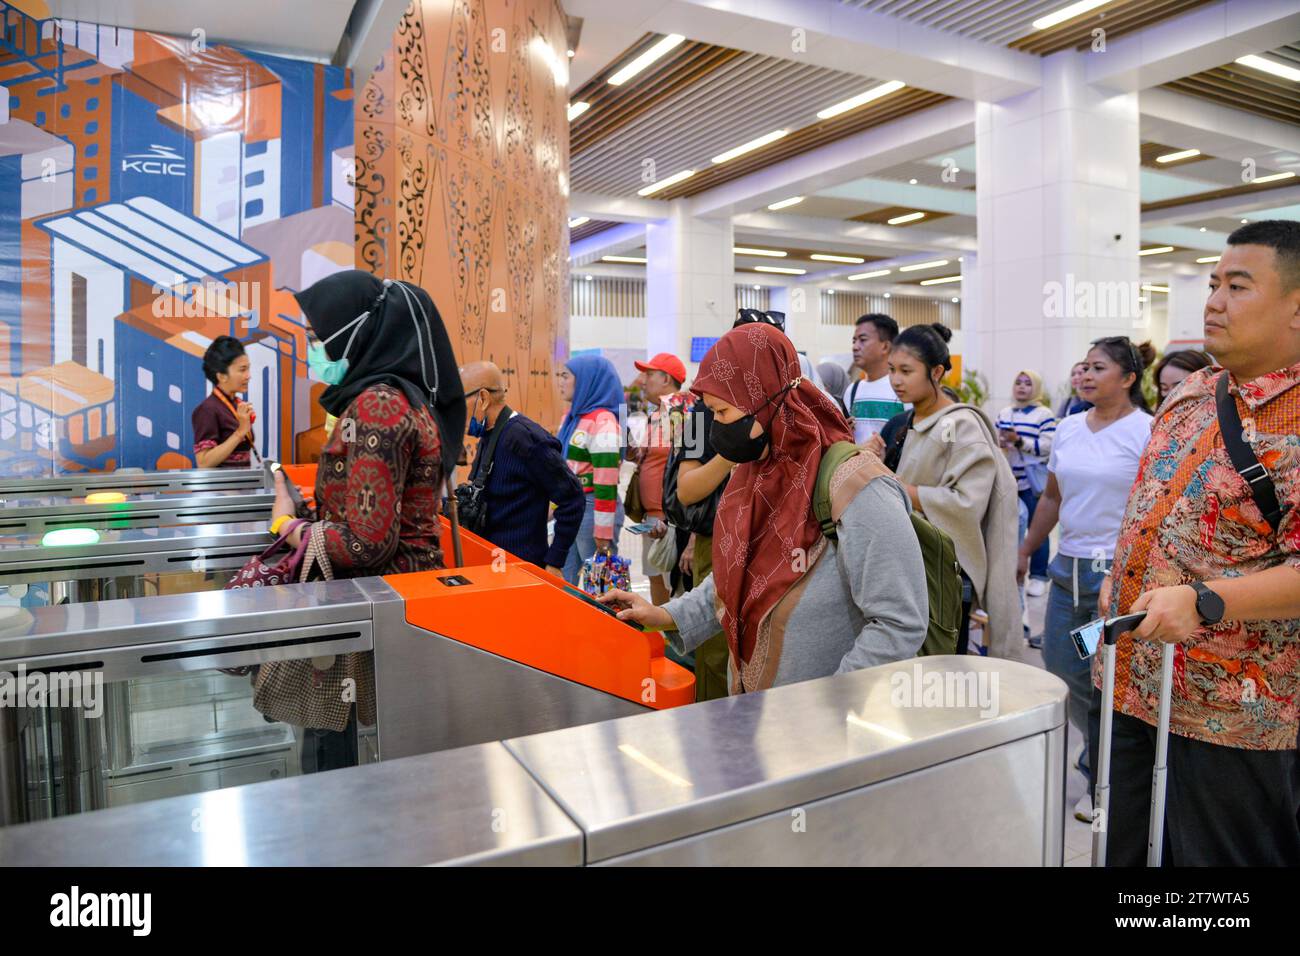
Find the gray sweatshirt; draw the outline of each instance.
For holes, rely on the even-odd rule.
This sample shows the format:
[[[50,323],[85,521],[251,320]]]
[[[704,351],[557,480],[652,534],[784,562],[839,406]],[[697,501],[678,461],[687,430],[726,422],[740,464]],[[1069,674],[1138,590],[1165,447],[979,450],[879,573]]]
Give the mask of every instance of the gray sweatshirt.
[[[789,618],[782,655],[774,681],[774,686],[856,670],[914,656],[924,641],[928,625],[928,595],[922,554],[909,518],[911,507],[904,489],[893,479],[880,477],[867,484],[848,505],[837,529],[838,538],[812,569],[807,586]],[[698,587],[664,605],[678,627],[664,636],[679,653],[687,653],[720,630],[715,613],[715,585],[711,574]]]

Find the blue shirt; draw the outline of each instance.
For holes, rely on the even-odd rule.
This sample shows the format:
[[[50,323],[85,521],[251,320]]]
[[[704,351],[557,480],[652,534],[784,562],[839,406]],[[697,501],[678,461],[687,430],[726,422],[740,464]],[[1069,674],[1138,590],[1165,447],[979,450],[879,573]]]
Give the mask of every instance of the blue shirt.
[[[526,561],[542,566],[562,567],[578,531],[585,509],[585,496],[580,482],[567,467],[558,439],[527,417],[504,409],[493,429],[503,429],[494,452],[491,471],[484,488],[488,524],[481,535],[488,541]],[[470,478],[477,477],[479,458],[491,437],[491,431],[480,439]],[[548,547],[547,528],[550,503],[556,504],[554,540]]]

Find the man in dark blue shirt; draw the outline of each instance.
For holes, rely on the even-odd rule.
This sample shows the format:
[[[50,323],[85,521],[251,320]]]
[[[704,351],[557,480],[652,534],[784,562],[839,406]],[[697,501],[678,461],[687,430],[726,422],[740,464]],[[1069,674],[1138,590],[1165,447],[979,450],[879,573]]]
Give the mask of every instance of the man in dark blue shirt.
[[[520,558],[560,575],[564,560],[578,532],[585,508],[585,498],[580,481],[568,468],[558,440],[535,422],[506,406],[506,386],[500,369],[491,362],[472,362],[460,371],[468,409],[468,434],[478,440],[469,480],[478,478],[485,452],[495,433],[500,430],[484,485],[487,523],[478,533],[488,541]],[[556,505],[553,541],[548,545],[547,527],[550,504]]]

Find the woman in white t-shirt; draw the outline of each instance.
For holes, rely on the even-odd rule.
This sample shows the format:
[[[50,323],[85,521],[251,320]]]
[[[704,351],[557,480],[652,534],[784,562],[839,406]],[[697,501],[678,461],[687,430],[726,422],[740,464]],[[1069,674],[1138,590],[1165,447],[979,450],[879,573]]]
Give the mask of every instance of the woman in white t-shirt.
[[[1093,408],[1059,421],[1048,465],[1047,485],[1019,551],[1018,577],[1023,580],[1035,549],[1047,541],[1052,528],[1060,524],[1058,550],[1049,567],[1050,586],[1044,632],[1043,651],[1046,668],[1066,682],[1070,690],[1069,719],[1084,737],[1084,750],[1076,765],[1092,782],[1087,750],[1089,701],[1091,695],[1090,662],[1080,658],[1069,637],[1071,630],[1097,618],[1101,584],[1110,567],[1123,515],[1142,453],[1150,436],[1152,419],[1141,389],[1142,374],[1153,356],[1147,343],[1144,351],[1123,336],[1096,340],[1088,354],[1078,392]],[[1077,818],[1091,821],[1090,797],[1086,795],[1074,811]]]

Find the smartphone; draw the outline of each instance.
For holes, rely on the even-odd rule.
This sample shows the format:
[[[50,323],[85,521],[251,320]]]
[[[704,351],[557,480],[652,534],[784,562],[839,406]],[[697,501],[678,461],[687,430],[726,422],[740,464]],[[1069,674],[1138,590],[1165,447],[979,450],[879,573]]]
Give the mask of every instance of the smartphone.
[[[625,526],[624,530],[637,535],[646,533],[654,529],[655,525],[653,522],[644,522]]]
[[[1099,618],[1070,631],[1070,637],[1081,659],[1085,660],[1094,655],[1100,643],[1104,633],[1105,619]]]
[[[1109,619],[1097,619],[1071,631],[1070,636],[1080,657],[1086,659],[1094,655],[1107,629],[1119,635],[1134,629],[1146,618],[1146,612],[1138,612]]]

